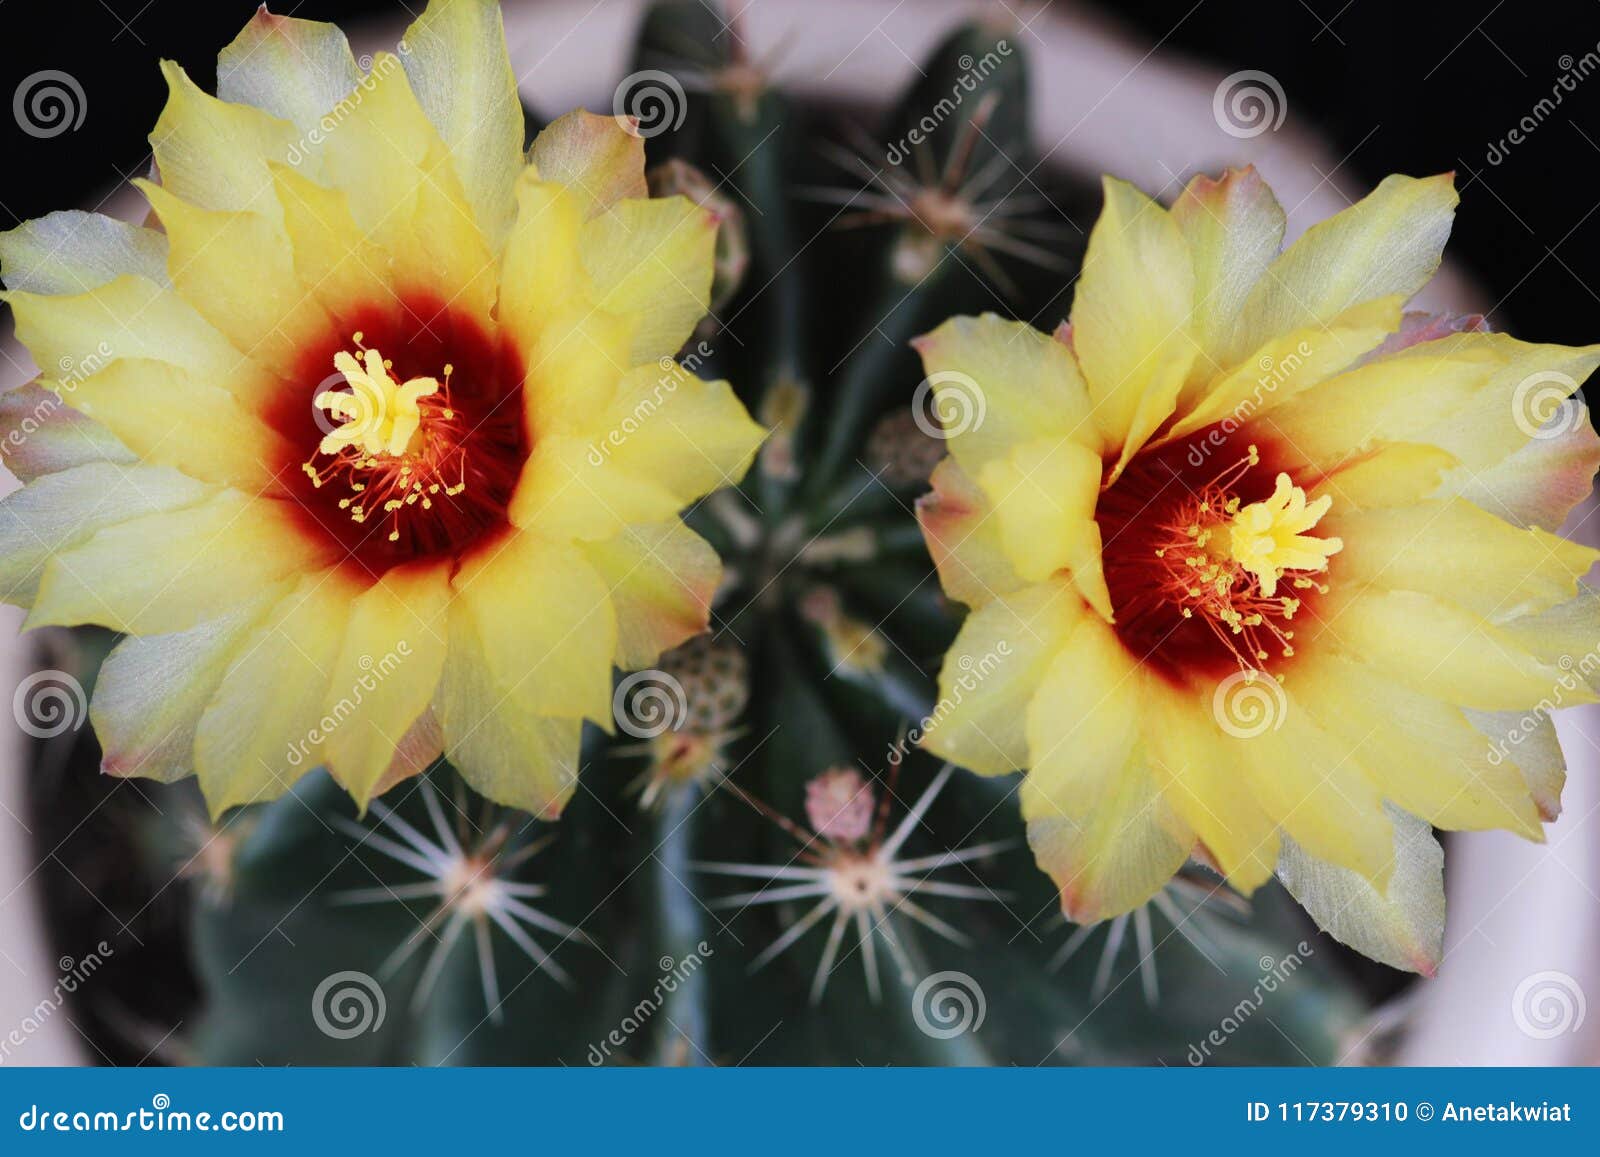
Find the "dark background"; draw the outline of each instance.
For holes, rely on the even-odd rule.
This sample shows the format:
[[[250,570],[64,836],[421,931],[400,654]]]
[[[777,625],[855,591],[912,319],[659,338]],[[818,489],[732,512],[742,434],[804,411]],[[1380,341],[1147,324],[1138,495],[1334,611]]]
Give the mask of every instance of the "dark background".
[[[1283,83],[1292,115],[1320,126],[1347,159],[1346,171],[1366,186],[1395,171],[1417,174],[1455,169],[1464,199],[1449,253],[1477,276],[1499,304],[1491,321],[1530,340],[1582,343],[1600,337],[1600,293],[1590,285],[1600,261],[1600,67],[1563,96],[1562,103],[1496,166],[1486,156],[1576,64],[1588,52],[1600,53],[1600,6],[1591,0],[1544,3],[1411,3],[1400,0],[1285,0],[1278,2],[1125,0],[1098,6],[1164,52],[1210,59],[1227,68],[1266,70]],[[91,205],[122,177],[141,174],[149,160],[145,139],[165,98],[157,58],[174,57],[204,88],[213,85],[216,51],[231,40],[256,6],[249,0],[7,0],[0,2],[0,96],[9,102],[22,79],[44,68],[67,71],[84,86],[88,113],[76,132],[44,141],[24,134],[10,115],[0,116],[0,229],[53,209]],[[342,22],[401,9],[398,0],[282,2],[281,12]]]

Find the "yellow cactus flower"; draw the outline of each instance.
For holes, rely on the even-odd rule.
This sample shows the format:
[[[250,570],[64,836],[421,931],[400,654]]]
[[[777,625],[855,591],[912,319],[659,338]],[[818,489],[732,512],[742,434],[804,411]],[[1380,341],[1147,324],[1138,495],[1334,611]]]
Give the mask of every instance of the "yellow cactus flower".
[[[97,623],[128,634],[106,661],[90,709],[109,773],[171,779],[195,772],[212,811],[278,796],[306,771],[323,765],[360,804],[444,754],[488,798],[553,817],[574,789],[583,720],[611,728],[612,666],[639,667],[705,627],[720,568],[713,551],[678,518],[688,503],[743,475],[763,435],[724,382],[702,382],[673,359],[707,309],[717,233],[715,216],[685,198],[647,199],[642,142],[627,121],[575,111],[548,126],[524,155],[524,120],[497,7],[491,0],[434,0],[398,46],[360,68],[337,27],[259,12],[220,57],[216,98],[168,62],[169,99],[151,137],[158,181],[141,183],[159,228],[57,212],[0,236],[0,263],[19,335],[45,375],[6,411],[31,420],[8,441],[7,463],[28,483],[0,513],[0,595],[30,608],[28,626]]]
[[[1449,829],[1505,828],[1536,840],[1558,809],[1563,770],[1547,709],[1596,699],[1600,605],[1580,580],[1600,554],[1554,534],[1600,465],[1600,443],[1572,392],[1600,361],[1600,349],[1521,343],[1468,320],[1401,313],[1436,270],[1458,200],[1450,177],[1394,177],[1281,252],[1285,216],[1268,187],[1249,169],[1191,181],[1169,211],[1124,182],[1108,179],[1068,322],[1053,336],[992,316],[952,319],[918,342],[939,413],[961,415],[919,515],[946,592],[972,608],[941,674],[946,697],[925,745],[982,774],[1027,769],[1019,794],[1032,845],[1074,921],[1102,920],[1142,905],[1194,854],[1247,894],[1276,872],[1328,930],[1376,958],[1427,972],[1437,962],[1443,902],[1431,825]],[[1009,648],[975,689],[954,684],[1003,641]]]

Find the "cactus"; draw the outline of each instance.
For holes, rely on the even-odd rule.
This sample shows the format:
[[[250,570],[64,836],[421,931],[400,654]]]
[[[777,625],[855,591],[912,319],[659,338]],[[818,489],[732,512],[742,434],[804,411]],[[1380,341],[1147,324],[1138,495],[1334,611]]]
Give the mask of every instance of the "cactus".
[[[839,114],[796,105],[708,7],[674,1],[652,7],[641,26],[634,67],[672,76],[665,124],[646,120],[653,191],[687,193],[723,218],[712,312],[680,359],[705,377],[727,376],[771,435],[743,486],[714,494],[686,516],[725,560],[712,630],[617,685],[618,735],[587,734],[579,791],[556,824],[484,804],[443,761],[391,790],[362,817],[324,775],[309,775],[285,798],[208,821],[189,784],[140,787],[156,803],[135,819],[149,877],[189,881],[179,925],[199,983],[199,1007],[161,1055],[216,1064],[896,1064],[1183,1063],[1221,1025],[1230,1063],[1332,1063],[1366,1003],[1336,952],[1274,885],[1245,905],[1196,864],[1150,905],[1102,928],[1066,925],[1053,886],[1028,853],[1011,778],[984,779],[930,760],[913,742],[922,721],[938,710],[935,673],[961,614],[941,593],[912,511],[942,450],[936,413],[908,341],[953,313],[995,310],[1050,326],[1064,314],[1084,236],[1062,221],[1090,219],[1093,192],[1045,177],[1030,154],[1026,37],[977,23],[947,35],[874,131],[839,128]],[[1261,981],[1279,991],[1268,1019],[1238,1013]],[[80,634],[74,661],[89,681],[105,637]]]

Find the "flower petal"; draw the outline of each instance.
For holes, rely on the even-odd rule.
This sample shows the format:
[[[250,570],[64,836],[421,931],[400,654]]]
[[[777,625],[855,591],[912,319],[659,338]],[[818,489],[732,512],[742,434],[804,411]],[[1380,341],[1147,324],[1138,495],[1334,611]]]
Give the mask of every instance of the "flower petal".
[[[1102,566],[1100,528],[1094,517],[1102,473],[1100,456],[1078,443],[1062,439],[1042,439],[1017,446],[1008,459],[991,461],[980,473],[979,483],[991,503],[1006,553],[1023,580],[1039,583],[1061,569],[1069,571],[1084,598],[1109,622],[1113,615]]]
[[[1219,180],[1201,174],[1191,179],[1169,211],[1188,247],[1194,270],[1193,332],[1200,351],[1189,386],[1197,387],[1235,364],[1250,351],[1232,348],[1231,342],[1239,312],[1252,289],[1279,252],[1285,230],[1285,215],[1271,190],[1250,165],[1240,170],[1227,170]]]
[[[472,612],[481,638],[477,649],[501,695],[514,695],[523,708],[542,715],[590,719],[610,726],[611,669],[618,638],[615,614],[606,582],[575,546],[545,541],[531,533],[519,532],[465,562],[453,581],[456,601]],[[460,711],[440,716],[448,737],[459,733]]]
[[[1063,581],[1049,581],[994,600],[969,614],[943,661],[939,683],[941,697],[925,727],[921,745],[935,755],[984,775],[1006,774],[1031,765],[1027,731],[1028,706],[1037,692],[1039,682],[1082,615],[1082,599]]]
[[[329,565],[329,548],[302,533],[283,504],[226,490],[194,506],[127,519],[106,526],[81,544],[54,553],[46,565],[27,627],[97,623],[133,634],[157,634],[183,630],[224,615],[242,599],[267,589],[284,577]]]
[[[1253,349],[1291,330],[1326,324],[1358,302],[1393,296],[1408,299],[1421,289],[1437,269],[1458,200],[1451,173],[1423,179],[1392,175],[1360,202],[1314,226],[1272,263],[1243,306],[1234,340],[1234,348]]]
[[[968,476],[954,457],[942,460],[931,476],[932,491],[917,500],[916,513],[939,576],[941,587],[948,596],[971,607],[981,607],[993,598],[1013,593],[1025,585],[1006,554],[993,510],[980,488]]]
[[[628,320],[632,333],[630,359],[634,365],[676,355],[706,313],[710,297],[718,216],[681,195],[662,199],[621,201],[581,226],[580,256],[600,307]]]
[[[42,476],[92,462],[133,463],[135,457],[104,427],[73,409],[62,397],[62,387],[50,389],[35,381],[0,394],[0,459],[23,483],[31,483]]]
[[[52,555],[89,539],[96,531],[151,514],[194,506],[216,492],[215,488],[164,467],[130,466],[109,462],[90,462],[43,476],[0,501],[0,599],[25,606],[34,601],[45,567]]]
[[[1175,813],[1151,767],[1147,707],[1151,696],[1146,678],[1103,621],[1082,618],[1047,670],[1025,716],[1031,768],[1020,790],[1022,812],[1036,858],[1060,889],[1064,914],[1077,923],[1090,923],[1133,910],[1157,892],[1188,859],[1195,835]]]
[[[661,653],[706,630],[712,603],[722,572],[721,561],[712,547],[676,518],[660,523],[628,527],[613,539],[580,544],[584,554],[609,586],[618,624],[617,666],[630,670],[657,664]]]
[[[932,408],[936,414],[951,413],[959,419],[945,430],[951,453],[973,475],[995,458],[1004,458],[1019,443],[1045,437],[1074,438],[1098,452],[1102,447],[1099,431],[1091,418],[1089,393],[1068,346],[1024,323],[985,314],[978,317],[955,317],[913,342],[935,391]]]
[[[169,60],[160,65],[169,87],[169,98],[149,138],[162,187],[178,197],[205,208],[224,211],[276,212],[268,162],[304,165],[310,162],[292,124],[249,106],[220,100],[201,91],[180,67]]]
[[[545,819],[555,819],[577,785],[582,725],[580,718],[553,718],[540,715],[531,687],[515,681],[506,684],[491,664],[486,643],[488,633],[500,629],[494,621],[483,622],[475,610],[463,600],[456,600],[450,611],[446,662],[433,706],[443,729],[446,754],[470,786],[486,797]]]
[[[197,380],[180,367],[143,358],[122,358],[75,384],[66,399],[74,409],[94,419],[148,464],[173,467],[194,478],[263,494],[281,488],[272,463],[290,459],[280,436],[222,388]]]
[[[1451,601],[1494,622],[1549,608],[1576,596],[1579,580],[1600,557],[1600,552],[1537,529],[1520,529],[1461,499],[1330,515],[1323,525],[1346,544],[1336,562],[1338,581],[1417,591]]]
[[[436,563],[391,568],[380,580],[351,601],[338,655],[332,664],[324,711],[337,724],[327,735],[323,754],[330,773],[363,810],[387,775],[403,738],[430,706],[444,666],[450,589],[448,568]]]
[[[221,618],[176,633],[123,639],[110,651],[97,677],[89,715],[103,752],[101,769],[105,774],[150,778],[169,783],[193,774],[196,732],[202,715],[250,632],[289,591],[289,583],[276,585],[247,600]]]
[[[217,59],[217,95],[220,100],[250,106],[293,124],[301,134],[311,133],[352,92],[361,78],[344,33],[334,24],[273,14],[263,5]]]
[[[1442,850],[1427,823],[1392,807],[1388,810],[1394,826],[1393,872],[1382,890],[1357,872],[1309,854],[1291,840],[1284,841],[1279,873],[1286,888],[1325,932],[1364,955],[1396,968],[1433,975],[1442,959],[1445,912]]]
[[[167,240],[161,232],[120,221],[100,214],[60,210],[0,233],[0,266],[7,288],[41,294],[78,294],[92,290],[124,274],[134,274],[161,286],[166,282]]]
[[[1105,206],[1091,233],[1071,312],[1073,340],[1094,407],[1093,418],[1108,446],[1121,448],[1119,468],[1172,412],[1197,351],[1188,330],[1194,299],[1194,275],[1187,245],[1169,213],[1127,182],[1104,178]]]
[[[320,763],[329,723],[324,722],[331,671],[342,644],[351,601],[359,595],[361,586],[337,570],[303,575],[293,592],[281,599],[245,641],[201,717],[195,737],[194,766],[210,812],[215,817],[234,805],[274,800]]]
[[[565,186],[578,201],[583,220],[603,212],[622,199],[648,199],[643,138],[619,117],[593,114],[579,108],[558,118],[541,130],[529,151],[529,160],[536,168],[539,179]]]
[[[402,42],[404,68],[420,104],[448,149],[451,163],[484,237],[496,251],[510,229],[515,210],[512,185],[523,164],[525,120],[506,44],[500,5],[492,0],[431,0],[421,17],[409,27]]]

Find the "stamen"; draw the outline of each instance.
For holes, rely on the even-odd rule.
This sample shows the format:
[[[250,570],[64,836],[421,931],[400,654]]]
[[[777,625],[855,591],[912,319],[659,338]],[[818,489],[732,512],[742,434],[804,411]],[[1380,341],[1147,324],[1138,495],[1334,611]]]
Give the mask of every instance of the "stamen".
[[[1342,549],[1341,539],[1307,534],[1331,508],[1331,496],[1308,502],[1304,491],[1284,472],[1276,475],[1274,492],[1267,499],[1245,505],[1233,491],[1261,458],[1253,445],[1246,456],[1221,471],[1155,528],[1153,554],[1160,561],[1157,596],[1177,606],[1182,619],[1200,619],[1245,670],[1263,670],[1275,651],[1285,659],[1294,655],[1293,632],[1286,627],[1303,605],[1300,598],[1278,591],[1281,582],[1296,590],[1326,593],[1327,585],[1307,576],[1327,570],[1329,557]]]
[[[320,441],[316,453],[301,466],[315,487],[340,480],[360,502],[341,497],[337,505],[360,525],[374,508],[390,516],[389,542],[400,541],[402,511],[421,500],[422,509],[431,510],[433,503],[423,496],[441,493],[453,498],[466,490],[466,430],[450,400],[451,364],[445,364],[441,380],[425,376],[396,381],[391,360],[384,359],[377,349],[364,346],[361,331],[352,335],[360,359],[345,350],[334,355],[334,365],[350,387],[349,391],[326,390],[314,396],[313,405],[341,422]],[[445,481],[450,475],[459,479],[455,484]]]

